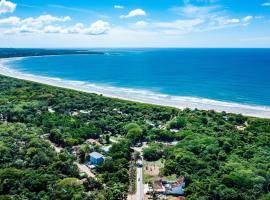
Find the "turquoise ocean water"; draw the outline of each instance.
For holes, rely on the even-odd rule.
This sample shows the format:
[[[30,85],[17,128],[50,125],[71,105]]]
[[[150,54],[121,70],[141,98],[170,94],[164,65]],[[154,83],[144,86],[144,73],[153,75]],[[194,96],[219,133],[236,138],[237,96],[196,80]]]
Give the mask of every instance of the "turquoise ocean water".
[[[71,55],[55,56],[31,57],[13,61],[8,63],[9,67],[24,73],[84,82],[88,83],[92,83],[103,86],[111,86],[125,88],[129,88],[135,90],[146,90],[161,94],[177,96],[182,96],[211,99],[226,102],[233,102],[243,104],[265,106],[270,106],[270,49],[93,49],[105,52],[105,55]]]

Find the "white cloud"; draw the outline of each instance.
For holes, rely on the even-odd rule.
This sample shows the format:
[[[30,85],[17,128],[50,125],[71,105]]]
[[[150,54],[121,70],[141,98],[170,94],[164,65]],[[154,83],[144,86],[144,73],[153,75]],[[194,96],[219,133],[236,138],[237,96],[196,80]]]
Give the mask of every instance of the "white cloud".
[[[68,16],[62,17],[57,17],[50,15],[42,15],[36,18],[31,17],[23,19],[22,19],[18,17],[14,17],[14,16],[2,19],[0,19],[0,24],[17,26],[21,26],[26,25],[24,26],[38,27],[42,27],[42,26],[56,22],[64,22],[69,21],[72,19]]]
[[[9,1],[4,0],[0,0],[0,14],[8,13],[12,13],[14,12],[16,8],[16,4]]]
[[[170,9],[172,11],[184,17],[193,18],[199,18],[197,17],[204,18],[209,18],[209,17],[217,15],[220,11],[219,10],[221,7],[217,5],[211,6],[196,6],[188,4],[182,7],[174,7]]]
[[[99,35],[108,33],[111,28],[109,23],[105,21],[99,20],[93,23],[89,27],[85,27],[83,23],[77,23],[72,26],[66,26],[66,24],[59,24],[64,23],[71,20],[70,16],[58,17],[50,15],[42,15],[36,18],[31,17],[23,19],[14,16],[6,18],[0,19],[0,25],[5,25],[1,27],[1,31],[6,34],[27,33],[52,33],[59,34],[57,33],[66,34],[78,34]]]
[[[149,23],[145,21],[137,21],[135,24],[135,26],[140,27],[144,27],[148,25]]]
[[[229,18],[225,16],[220,16],[215,18],[214,18],[208,22],[204,28],[201,30],[204,31],[214,30],[221,29],[231,27],[241,26],[245,26],[249,25],[251,21],[254,17],[252,16],[248,16],[241,18],[243,19],[233,18]]]
[[[121,15],[120,18],[127,18],[139,16],[145,16],[146,14],[147,13],[143,10],[141,9],[136,9],[131,11],[126,15]]]
[[[6,18],[0,19],[0,25],[5,25],[6,28],[2,31],[6,34],[27,33],[63,33],[68,31],[64,29],[63,28],[51,25],[52,24],[58,22],[59,22],[63,23],[71,20],[70,16],[58,17],[50,15],[42,15],[36,18],[31,17],[23,19],[14,16]]]
[[[110,24],[108,22],[100,20],[97,21],[91,24],[91,26],[85,30],[85,33],[91,35],[100,35],[108,33],[111,28],[110,29]]]
[[[32,18],[32,17],[21,20],[21,24],[23,24],[33,26],[37,26],[39,27],[44,25],[49,24],[56,22],[64,22],[69,21],[72,19],[68,16],[62,17],[57,17],[50,15],[42,15],[36,18]]]
[[[44,27],[39,29],[35,29],[30,27],[25,26],[25,25],[21,27],[13,29],[12,31],[6,32],[7,33],[42,33],[61,34],[78,34],[97,35],[102,35],[108,33],[109,29],[110,31],[110,27],[109,23],[101,20],[98,20],[90,25],[88,28],[83,25],[85,24],[79,23],[75,24],[74,26],[66,27],[56,26],[52,25],[48,25]]]
[[[45,27],[43,31],[45,33],[65,33],[65,30],[60,27],[56,26],[49,25]]]
[[[43,16],[39,16],[37,19],[37,20],[45,22],[64,22],[69,21],[72,19],[68,16],[62,17],[56,17],[49,15],[41,15]]]
[[[203,19],[199,19],[193,19],[177,20],[170,22],[157,22],[153,24],[154,27],[164,29],[166,33],[187,33],[192,31],[196,31],[196,28],[200,25],[201,25],[205,22]]]
[[[254,17],[252,16],[247,16],[243,18],[242,21],[244,26],[246,26],[250,24],[251,20],[253,20]]]
[[[114,8],[117,9],[123,9],[125,7],[121,5],[114,5]]]
[[[237,24],[240,23],[240,20],[236,18],[232,18],[234,19],[227,19],[223,21],[223,25]]]
[[[253,18],[253,16],[247,16],[243,18],[242,21],[246,23],[251,21]]]
[[[11,16],[11,17],[0,19],[0,24],[5,25],[16,25],[20,24],[21,19],[17,17]]]
[[[264,7],[270,6],[270,2],[266,2],[262,4],[260,5],[262,6],[266,6]]]
[[[263,16],[255,16],[255,19],[263,19],[265,17]]]
[[[78,24],[73,25],[75,26],[69,27],[66,29],[66,33],[73,34],[83,33],[82,32],[82,31],[84,28],[84,24],[80,23],[76,23]]]
[[[241,18],[234,18],[227,16],[225,12],[222,7],[218,6],[202,6],[200,7],[187,4],[186,6],[170,9],[175,12],[181,15],[181,19],[170,21],[147,22],[141,21],[136,22],[134,25],[136,27],[157,31],[156,32],[168,34],[172,35],[181,35],[186,34],[192,32],[201,32],[232,27],[241,26],[245,26],[249,24],[254,17],[252,16],[248,16]]]
[[[35,33],[39,32],[38,30],[32,27],[31,27],[24,25],[23,26],[10,29],[5,30],[4,33],[10,35],[10,34],[23,33]]]
[[[224,7],[220,5],[202,6],[195,6],[189,3],[191,2],[186,0],[184,6],[180,7],[174,7],[170,9],[172,11],[180,15],[185,20],[190,19],[194,20],[195,19],[200,19],[204,20],[204,24],[200,24],[199,31],[205,31],[218,29],[230,27],[241,26],[245,26],[249,25],[249,24],[254,17],[252,16],[247,16],[241,19],[242,18],[233,18],[229,16],[228,17],[228,13]]]
[[[221,29],[223,28],[236,26],[240,24],[240,19],[236,18],[229,18],[224,16],[221,16],[217,17],[209,21],[208,22],[208,23],[205,28],[205,30],[212,30]]]
[[[37,30],[31,27],[28,27],[24,25],[25,26],[23,26],[18,29],[20,31],[18,32],[25,33],[30,33],[39,32]]]

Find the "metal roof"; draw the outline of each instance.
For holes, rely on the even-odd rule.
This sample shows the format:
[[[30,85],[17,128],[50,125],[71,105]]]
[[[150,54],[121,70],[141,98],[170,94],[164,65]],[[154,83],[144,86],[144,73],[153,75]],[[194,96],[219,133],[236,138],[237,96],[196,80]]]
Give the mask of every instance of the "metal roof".
[[[91,157],[96,158],[96,159],[104,157],[103,155],[97,152],[93,152],[89,154],[90,156]]]

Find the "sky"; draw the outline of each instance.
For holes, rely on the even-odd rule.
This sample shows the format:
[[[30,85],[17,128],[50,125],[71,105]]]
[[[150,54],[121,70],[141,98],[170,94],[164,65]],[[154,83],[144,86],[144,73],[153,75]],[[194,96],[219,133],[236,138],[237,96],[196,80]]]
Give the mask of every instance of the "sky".
[[[0,0],[0,47],[23,47],[28,48],[35,47],[58,48],[134,47],[237,47],[243,47],[270,48],[270,0]]]

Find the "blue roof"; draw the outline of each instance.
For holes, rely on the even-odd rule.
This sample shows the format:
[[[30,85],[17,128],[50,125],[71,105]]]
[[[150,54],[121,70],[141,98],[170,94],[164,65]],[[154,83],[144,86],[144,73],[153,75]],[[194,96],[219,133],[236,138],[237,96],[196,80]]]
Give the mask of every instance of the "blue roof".
[[[101,154],[97,152],[93,152],[89,154],[91,158],[92,157],[96,159],[102,158],[105,157]]]

